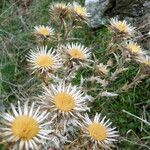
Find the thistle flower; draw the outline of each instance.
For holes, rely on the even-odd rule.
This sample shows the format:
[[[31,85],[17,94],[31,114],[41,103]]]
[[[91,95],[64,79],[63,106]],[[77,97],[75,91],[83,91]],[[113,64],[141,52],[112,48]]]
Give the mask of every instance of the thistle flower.
[[[141,55],[143,56],[138,56],[136,60],[143,66],[146,67],[148,67],[149,69],[150,65],[150,56],[146,55]]]
[[[40,36],[46,38],[54,36],[54,29],[48,26],[41,25],[33,27],[36,29],[34,31],[35,35]]]
[[[111,146],[113,142],[117,141],[116,137],[118,137],[118,132],[114,130],[117,128],[110,128],[111,122],[108,121],[110,120],[105,121],[105,117],[101,119],[100,118],[100,114],[96,114],[93,121],[91,120],[87,114],[86,114],[84,118],[84,123],[85,124],[81,125],[83,130],[84,133],[85,131],[85,135],[83,136],[87,136],[93,143],[93,149],[97,148],[98,147],[108,148],[111,147]]]
[[[54,71],[62,66],[61,64],[61,60],[62,60],[59,55],[54,51],[56,50],[52,50],[52,48],[49,50],[47,50],[47,46],[45,47],[36,48],[38,49],[35,51],[31,50],[28,55],[27,58],[27,60],[29,63],[31,70],[33,70],[32,74],[33,73],[37,72],[44,73],[51,71]]]
[[[72,7],[72,11],[75,18],[75,19],[80,20],[85,20],[85,22],[88,18],[89,16],[90,18],[90,15],[87,11],[85,7],[83,7],[79,4],[77,2],[73,2]]]
[[[11,143],[15,143],[12,145],[12,149],[16,149],[20,150],[25,149],[27,150],[32,149],[32,150],[37,149],[40,144],[44,142],[44,140],[48,139],[50,135],[48,134],[52,132],[52,130],[47,130],[47,125],[51,123],[52,122],[47,122],[45,121],[49,114],[48,115],[47,111],[41,112],[39,106],[36,110],[35,108],[35,104],[33,103],[29,109],[28,103],[25,103],[24,107],[23,109],[20,105],[20,102],[18,102],[18,106],[17,110],[13,104],[11,104],[12,111],[13,113],[12,114],[8,113],[5,113],[1,114],[2,120],[0,120],[0,134],[2,142],[3,143],[7,143],[7,144]]]
[[[82,62],[80,61],[85,61],[89,59],[90,55],[89,49],[78,43],[70,43],[72,44],[67,44],[65,48],[71,60],[79,61]]]
[[[55,113],[53,114],[64,119],[73,119],[73,118],[78,120],[78,118],[76,117],[80,116],[81,113],[90,109],[87,107],[87,103],[89,99],[89,97],[82,92],[78,87],[74,86],[70,85],[72,84],[67,85],[65,82],[62,81],[57,84],[52,84],[48,87],[44,87],[44,91],[42,96],[40,96],[41,102],[42,103],[44,108],[49,110],[50,111]]]
[[[133,27],[124,20],[125,21],[120,21],[116,18],[112,18],[110,21],[110,27],[114,32],[118,34],[119,33],[120,35],[120,33],[124,34],[131,35],[135,32],[134,29],[136,28]]]
[[[136,55],[144,54],[143,53],[141,46],[136,43],[135,43],[131,41],[126,45],[126,46],[127,51],[131,54]]]
[[[105,65],[101,63],[96,66],[96,70],[99,74],[104,75],[108,75],[109,71],[107,68],[107,65]]]
[[[55,3],[51,4],[49,9],[50,15],[52,18],[52,19],[56,20],[54,19],[61,18],[68,18],[70,13],[70,4],[66,4],[62,2],[60,3],[56,2],[58,3]]]

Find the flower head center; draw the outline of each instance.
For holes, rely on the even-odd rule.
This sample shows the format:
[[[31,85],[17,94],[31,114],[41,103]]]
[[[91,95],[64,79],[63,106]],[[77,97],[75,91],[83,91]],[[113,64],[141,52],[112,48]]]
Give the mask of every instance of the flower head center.
[[[124,22],[118,21],[120,22],[116,23],[115,27],[121,32],[128,32],[128,27]]]
[[[47,28],[43,27],[42,27],[38,29],[38,33],[42,35],[47,36],[49,35],[49,30]]]
[[[105,127],[102,125],[98,123],[92,123],[90,124],[89,124],[88,128],[87,128],[90,135],[94,140],[102,141],[106,139],[107,135],[106,127]]]
[[[150,66],[150,60],[143,60],[143,63],[148,66]]]
[[[85,14],[86,11],[85,8],[84,8],[80,6],[77,6],[73,9],[75,9],[75,11],[78,15],[82,15]]]
[[[128,49],[132,52],[137,52],[141,51],[141,50],[140,46],[139,46],[135,44],[130,44],[127,46],[127,50]]]
[[[72,48],[69,52],[69,53],[72,58],[79,59],[84,59],[84,54],[81,50],[74,48]]]
[[[53,62],[53,60],[50,56],[46,55],[39,55],[36,59],[36,64],[41,67],[48,67],[52,66]]]
[[[57,108],[63,111],[64,111],[68,112],[72,110],[75,106],[74,98],[69,94],[64,92],[63,92],[56,94],[56,96],[54,97],[54,101]]]
[[[22,115],[23,116],[19,116],[13,121],[11,129],[13,134],[20,139],[25,141],[28,140],[32,139],[34,137],[38,134],[39,130],[39,126],[37,121],[33,118],[28,116]]]

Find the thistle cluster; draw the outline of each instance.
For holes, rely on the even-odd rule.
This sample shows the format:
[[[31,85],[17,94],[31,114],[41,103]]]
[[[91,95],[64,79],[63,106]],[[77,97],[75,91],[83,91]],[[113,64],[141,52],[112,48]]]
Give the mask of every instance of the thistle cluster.
[[[141,80],[149,76],[150,70],[150,58],[147,51],[139,44],[138,44],[136,36],[138,35],[138,29],[137,29],[129,24],[124,20],[125,21],[120,21],[116,18],[112,18],[110,21],[110,25],[108,25],[108,28],[112,34],[112,38],[110,42],[106,51],[106,55],[114,55],[115,58],[117,63],[116,71],[112,74],[112,79],[117,78],[118,73],[120,73],[130,68],[130,66],[134,66],[134,65],[138,66],[138,70],[137,73],[131,83],[125,83],[121,90],[127,90],[130,88],[131,88],[141,82]],[[126,66],[128,67],[123,67]]]
[[[126,21],[119,21],[116,19],[112,19],[108,28],[112,31],[112,40],[106,52],[106,56],[113,54],[117,63],[116,65],[110,59],[105,63],[100,62],[99,60],[92,51],[92,48],[87,47],[78,41],[73,36],[73,31],[81,27],[83,23],[87,23],[90,14],[87,13],[86,8],[75,2],[67,4],[63,3],[55,3],[51,4],[49,9],[51,24],[54,26],[42,25],[35,26],[33,33],[35,36],[37,47],[30,50],[26,55],[27,67],[30,73],[42,83],[39,85],[40,89],[37,93],[36,99],[25,102],[19,102],[16,104],[11,104],[11,110],[1,113],[0,126],[0,140],[8,149],[21,150],[30,150],[55,149],[109,149],[114,146],[114,142],[118,141],[118,132],[115,127],[111,127],[111,122],[105,118],[106,116],[102,117],[100,113],[96,113],[94,117],[91,117],[90,112],[93,108],[91,106],[92,102],[101,97],[109,97],[118,96],[119,91],[109,91],[110,85],[124,71],[128,69],[123,66],[133,58],[134,61],[140,63],[140,78],[142,73],[147,76],[147,71],[150,66],[149,56],[145,56],[145,54],[140,46],[132,41],[128,42],[128,38],[133,36],[134,32],[134,28],[128,25]],[[74,85],[73,82],[80,70],[89,70],[90,73],[85,78],[81,73],[79,85]],[[120,46],[118,42],[121,39],[126,41]],[[93,91],[97,94],[94,97],[90,95]],[[112,69],[114,65],[117,66],[114,71],[112,73]],[[122,51],[117,51],[119,49]]]

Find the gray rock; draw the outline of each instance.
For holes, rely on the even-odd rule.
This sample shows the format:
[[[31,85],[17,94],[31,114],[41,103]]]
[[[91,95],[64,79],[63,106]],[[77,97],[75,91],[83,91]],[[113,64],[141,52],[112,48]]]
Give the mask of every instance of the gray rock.
[[[85,3],[85,7],[86,5],[87,9],[91,16],[90,18],[89,25],[91,28],[95,28],[100,26],[101,25],[105,24],[106,20],[106,16],[104,16],[105,11],[106,11],[109,6],[108,7],[109,3],[109,0],[86,0]]]
[[[100,26],[101,25],[105,24],[108,19],[116,16],[120,18],[121,19],[126,19],[134,23],[137,20],[142,17],[147,13],[149,12],[150,8],[150,2],[145,0],[85,0],[85,5],[88,11],[91,15],[89,23],[89,26],[92,28],[96,28]]]

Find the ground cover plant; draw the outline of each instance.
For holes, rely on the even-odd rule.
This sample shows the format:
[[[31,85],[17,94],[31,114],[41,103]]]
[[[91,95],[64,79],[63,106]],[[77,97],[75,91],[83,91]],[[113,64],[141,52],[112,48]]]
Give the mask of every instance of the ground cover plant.
[[[0,30],[1,52],[1,78],[0,83],[1,91],[0,135],[1,149],[98,149],[149,149],[149,116],[148,111],[149,105],[148,94],[149,84],[150,60],[147,51],[142,48],[138,42],[137,44],[135,38],[138,34],[138,30],[127,22],[115,18],[111,19],[107,26],[92,32],[88,27],[87,23],[90,16],[86,11],[81,2],[62,2],[43,1],[45,2],[35,1],[31,2],[7,1],[4,0],[0,5],[1,9],[0,21],[1,21]]]

